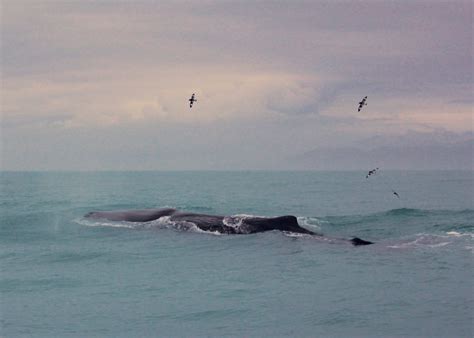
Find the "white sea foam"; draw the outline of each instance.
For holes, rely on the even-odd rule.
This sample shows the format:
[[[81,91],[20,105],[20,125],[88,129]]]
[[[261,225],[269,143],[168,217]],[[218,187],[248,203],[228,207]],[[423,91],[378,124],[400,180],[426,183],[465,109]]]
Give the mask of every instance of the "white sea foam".
[[[405,242],[389,246],[389,248],[394,248],[398,249],[402,248],[419,247],[423,247],[434,248],[443,247],[457,241],[464,240],[474,239],[474,234],[470,233],[463,233],[455,231],[448,231],[445,235],[441,234],[433,234],[419,233],[415,235],[415,239],[409,240]]]
[[[454,231],[446,232],[446,233],[448,236],[457,237],[471,237],[469,238],[474,239],[474,234],[472,233],[462,233]]]
[[[236,230],[240,228],[244,219],[245,218],[235,216],[232,216],[228,217],[224,217],[223,221],[222,221],[224,225],[232,228],[236,229]]]
[[[311,235],[299,233],[284,231],[283,230],[283,234],[288,237],[295,238],[299,238],[312,237]]]
[[[236,215],[228,216],[224,217],[223,221],[222,221],[224,225],[236,229],[234,230],[238,230],[241,228],[242,224],[246,219],[251,218],[259,218],[262,216],[258,216],[246,214],[234,214]]]
[[[248,214],[234,214],[236,215],[232,215],[231,217],[246,218],[265,218],[265,216],[261,216]]]
[[[302,238],[315,239],[326,242],[333,242],[333,239],[327,237],[321,236],[316,236],[309,234],[297,233],[289,231],[283,231],[282,233],[286,236],[292,238]]]
[[[442,243],[432,244],[427,244],[428,247],[432,247],[433,248],[438,247],[442,247],[447,245],[451,243],[452,242],[440,242]]]
[[[185,221],[175,221],[171,220],[171,216],[165,216],[147,223],[148,223],[147,229],[148,228],[156,228],[175,229],[181,231],[194,231],[199,232],[196,230],[200,230],[193,222]]]
[[[443,247],[453,242],[445,240],[449,238],[449,236],[439,235],[427,234],[421,233],[417,234],[415,239],[410,241],[393,245],[387,247],[391,248],[400,249],[414,247],[423,247],[434,248]]]
[[[199,227],[194,224],[193,225],[193,226],[188,229],[189,231],[199,233],[207,234],[212,235],[219,236],[223,235],[223,234],[217,231],[208,231],[200,229]]]
[[[93,227],[107,227],[126,228],[136,228],[137,223],[127,222],[118,222],[103,220],[94,220],[83,218],[78,218],[80,219],[75,219],[74,222],[79,223],[77,224]]]
[[[298,217],[297,218],[298,224],[303,227],[316,232],[321,230],[321,226],[325,224],[328,224],[329,222],[318,219],[319,218],[311,217],[300,216]]]
[[[178,222],[172,221],[170,216],[164,216],[152,221],[146,222],[137,222],[115,221],[110,221],[103,219],[94,219],[82,218],[74,220],[76,223],[87,226],[96,227],[113,227],[118,228],[141,229],[149,229],[158,228],[166,229],[171,228],[185,231],[190,230],[194,227],[197,228],[195,224],[191,222],[182,221]]]

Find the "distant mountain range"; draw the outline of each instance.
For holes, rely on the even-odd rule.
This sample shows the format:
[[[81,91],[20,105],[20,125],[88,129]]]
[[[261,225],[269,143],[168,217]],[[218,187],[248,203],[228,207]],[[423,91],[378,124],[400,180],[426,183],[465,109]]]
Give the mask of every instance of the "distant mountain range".
[[[473,170],[473,159],[474,139],[471,139],[457,142],[431,145],[423,144],[409,144],[387,145],[363,148],[359,146],[353,147],[317,148],[297,156],[291,159],[295,169],[336,170],[351,170],[366,169],[374,167],[382,167],[386,169],[406,169],[417,170],[440,169]]]

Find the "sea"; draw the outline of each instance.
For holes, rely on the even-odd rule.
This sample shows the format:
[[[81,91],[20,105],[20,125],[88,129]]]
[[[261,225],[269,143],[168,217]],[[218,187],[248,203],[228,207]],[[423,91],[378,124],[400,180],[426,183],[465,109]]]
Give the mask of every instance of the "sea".
[[[473,287],[474,239],[474,176],[472,171],[382,171],[368,178],[365,171],[155,171],[133,172],[0,172],[0,337],[473,337],[474,297]],[[162,222],[132,223],[85,219],[84,215],[90,211],[156,208],[171,207],[181,210],[208,214],[269,216],[296,215],[300,225],[321,235],[311,236],[274,231],[245,235],[222,235],[204,232],[192,227],[184,230]],[[355,247],[345,240],[356,236],[375,244]]]

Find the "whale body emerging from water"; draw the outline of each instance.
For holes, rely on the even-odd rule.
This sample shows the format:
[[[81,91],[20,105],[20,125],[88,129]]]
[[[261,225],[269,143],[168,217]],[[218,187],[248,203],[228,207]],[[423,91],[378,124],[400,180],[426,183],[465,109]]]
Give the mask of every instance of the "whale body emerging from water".
[[[237,216],[228,216],[212,215],[182,212],[172,208],[163,208],[161,209],[127,210],[109,211],[101,211],[91,212],[85,215],[86,218],[103,219],[114,221],[139,222],[148,222],[160,219],[165,217],[170,221],[174,223],[190,223],[204,231],[216,232],[224,234],[250,234],[268,231],[276,230],[295,233],[321,236],[299,225],[295,216],[290,215],[275,217]],[[354,245],[366,245],[374,243],[355,237],[349,241]]]

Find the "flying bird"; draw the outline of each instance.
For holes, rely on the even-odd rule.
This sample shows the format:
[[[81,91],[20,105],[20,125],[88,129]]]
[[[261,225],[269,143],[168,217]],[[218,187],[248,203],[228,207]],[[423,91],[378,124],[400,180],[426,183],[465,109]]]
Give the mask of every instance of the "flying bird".
[[[378,173],[379,169],[378,167],[368,171],[366,178],[367,180],[370,176],[375,175]],[[390,185],[384,180],[380,181],[387,186],[386,187],[390,189],[395,196],[400,199],[400,197],[398,193],[390,187]],[[382,176],[381,178],[383,178]]]
[[[379,169],[380,168],[376,168],[371,170],[370,170],[366,176],[366,179],[370,178],[369,177],[369,176],[374,175],[376,174]]]
[[[192,108],[194,102],[198,102],[197,101],[195,98],[195,94],[193,93],[191,97],[188,101],[190,102],[190,108]]]
[[[363,101],[359,102],[358,112],[360,112],[363,106],[365,105],[365,106],[367,105],[366,100],[367,100],[367,96],[366,96],[361,100]]]

